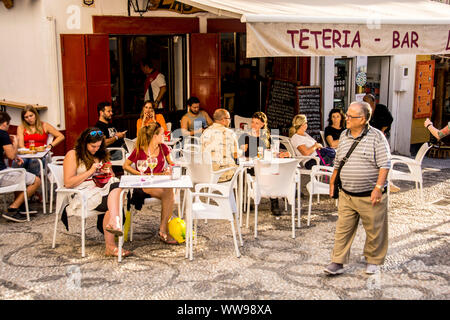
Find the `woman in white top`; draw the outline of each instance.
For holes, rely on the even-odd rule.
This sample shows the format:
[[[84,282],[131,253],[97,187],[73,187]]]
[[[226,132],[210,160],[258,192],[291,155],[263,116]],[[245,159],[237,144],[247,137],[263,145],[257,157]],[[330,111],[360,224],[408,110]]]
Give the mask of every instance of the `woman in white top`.
[[[316,150],[322,148],[322,145],[314,140],[310,135],[306,133],[307,128],[308,128],[306,115],[299,114],[294,117],[292,122],[292,126],[290,130],[291,143],[294,148],[296,156],[309,156],[315,153]]]
[[[109,161],[110,157],[109,153],[105,146],[104,133],[97,128],[88,128],[83,131],[78,138],[73,149],[67,152],[63,163],[64,181],[64,187],[83,190],[88,194],[87,205],[88,210],[94,210],[106,213],[103,215],[98,216],[97,228],[104,233],[105,242],[106,248],[105,252],[106,256],[118,256],[118,248],[115,243],[115,235],[119,236],[123,235],[122,227],[116,225],[116,220],[118,216],[122,211],[119,205],[121,189],[118,188],[119,180],[113,176]],[[81,209],[81,202],[80,198],[77,194],[74,198],[70,198],[68,206],[66,207],[67,215],[73,215],[79,213]],[[112,176],[109,180],[103,187],[97,187],[92,177],[98,173],[106,174],[111,172]],[[122,250],[122,256],[125,257],[132,253],[127,250]]]

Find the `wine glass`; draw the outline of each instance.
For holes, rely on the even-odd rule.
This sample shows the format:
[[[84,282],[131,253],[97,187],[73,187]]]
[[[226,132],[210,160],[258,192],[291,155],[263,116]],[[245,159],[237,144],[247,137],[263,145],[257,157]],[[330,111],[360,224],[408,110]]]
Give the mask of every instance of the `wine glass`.
[[[151,172],[151,180],[153,180],[153,171],[155,167],[156,167],[158,163],[158,159],[155,157],[150,157],[147,159],[148,167],[150,168]]]
[[[137,163],[137,167],[141,174],[142,176],[147,169],[148,167],[147,161],[145,160],[138,160]]]

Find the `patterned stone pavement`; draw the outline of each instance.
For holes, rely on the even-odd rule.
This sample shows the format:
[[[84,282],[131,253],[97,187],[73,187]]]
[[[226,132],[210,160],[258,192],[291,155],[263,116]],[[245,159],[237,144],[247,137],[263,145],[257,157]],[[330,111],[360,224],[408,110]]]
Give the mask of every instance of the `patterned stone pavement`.
[[[116,259],[104,257],[103,236],[97,231],[95,218],[88,220],[87,228],[86,257],[81,259],[81,245],[78,219],[70,218],[71,231],[67,232],[62,223],[58,224],[57,248],[51,249],[54,215],[38,213],[29,223],[12,223],[0,217],[0,299],[149,299],[154,300],[229,299],[284,300],[319,299],[389,299],[450,299],[450,253],[449,249],[450,217],[450,160],[427,159],[424,164],[424,187],[425,204],[421,202],[413,183],[398,182],[402,192],[392,194],[389,218],[389,249],[386,261],[380,273],[369,276],[364,273],[365,264],[360,260],[365,236],[361,223],[353,244],[350,261],[343,276],[327,277],[322,270],[329,262],[337,216],[334,201],[323,195],[319,205],[314,200],[310,227],[306,226],[308,198],[302,197],[302,227],[296,230],[296,240],[290,237],[290,211],[278,219],[269,214],[270,203],[266,199],[260,208],[257,240],[253,236],[253,213],[250,217],[251,226],[242,228],[244,242],[239,259],[235,255],[229,223],[218,221],[199,222],[197,244],[194,248],[194,261],[185,260],[185,247],[162,244],[157,237],[159,209],[147,210],[136,215],[134,241],[125,243],[125,248],[134,251],[134,256],[126,258],[119,264]],[[42,209],[38,203],[31,203],[33,208]]]

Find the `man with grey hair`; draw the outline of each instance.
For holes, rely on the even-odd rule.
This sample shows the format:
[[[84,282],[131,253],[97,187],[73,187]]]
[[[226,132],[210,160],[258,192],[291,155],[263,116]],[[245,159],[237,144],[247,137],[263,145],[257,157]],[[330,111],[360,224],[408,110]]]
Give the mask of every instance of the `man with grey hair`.
[[[391,164],[391,156],[389,146],[385,136],[381,131],[369,125],[372,110],[367,102],[352,102],[349,107],[346,116],[347,129],[341,134],[336,152],[335,167],[330,184],[330,197],[334,192],[334,184],[339,166],[356,140],[360,140],[341,169],[340,174],[341,183],[339,193],[338,218],[336,226],[334,248],[332,253],[331,264],[326,267],[324,271],[328,274],[334,275],[343,273],[344,269],[343,265],[348,262],[351,246],[357,230],[360,217],[366,233],[366,239],[363,252],[366,262],[366,274],[378,273],[379,267],[384,262],[388,247],[388,227],[387,206],[386,181]]]
[[[210,155],[214,171],[230,167],[231,169],[221,175],[219,182],[227,181],[231,179],[234,173],[236,165],[235,160],[238,156],[238,142],[235,133],[229,128],[231,121],[229,112],[225,109],[219,109],[221,108],[215,110],[213,117],[214,123],[204,131],[201,137],[201,141],[202,151]]]

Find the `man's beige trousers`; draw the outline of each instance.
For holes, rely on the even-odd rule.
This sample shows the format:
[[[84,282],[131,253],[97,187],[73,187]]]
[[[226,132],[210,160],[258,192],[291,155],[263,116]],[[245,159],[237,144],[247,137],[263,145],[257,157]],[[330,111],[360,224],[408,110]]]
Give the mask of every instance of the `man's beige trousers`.
[[[378,265],[383,264],[388,248],[388,226],[387,203],[387,195],[383,194],[380,202],[374,205],[370,202],[370,197],[354,197],[340,191],[339,195],[338,214],[338,218],[336,227],[334,248],[332,254],[332,262],[343,264],[347,264],[351,246],[357,231],[358,223],[360,217],[366,233],[366,238],[363,255],[365,256],[368,263]]]

